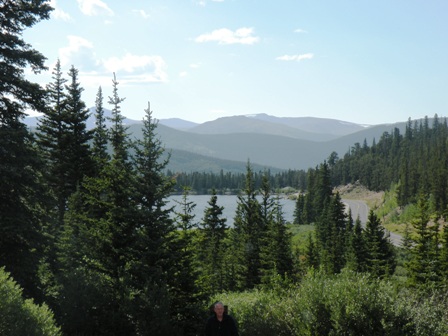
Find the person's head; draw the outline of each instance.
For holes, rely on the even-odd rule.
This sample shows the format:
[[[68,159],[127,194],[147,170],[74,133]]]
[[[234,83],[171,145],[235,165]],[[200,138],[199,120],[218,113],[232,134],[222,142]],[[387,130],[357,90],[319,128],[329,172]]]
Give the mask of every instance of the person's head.
[[[223,316],[224,312],[224,306],[222,302],[219,301],[214,304],[214,311],[216,315],[218,318]]]

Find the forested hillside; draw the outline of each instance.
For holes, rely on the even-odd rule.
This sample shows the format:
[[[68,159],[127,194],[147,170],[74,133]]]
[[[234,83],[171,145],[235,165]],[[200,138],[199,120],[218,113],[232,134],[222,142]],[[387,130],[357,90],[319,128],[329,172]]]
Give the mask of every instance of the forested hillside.
[[[334,154],[310,170],[272,173],[268,170],[256,172],[247,160],[244,173],[234,176],[222,172],[202,185],[211,196],[202,218],[194,219],[188,179],[198,175],[167,173],[168,159],[149,102],[143,109],[145,113],[140,137],[136,139],[124,123],[119,78],[111,76],[112,92],[105,93],[99,86],[95,103],[95,129],[87,128],[89,110],[82,98],[83,89],[75,65],[64,73],[59,60],[53,68],[51,81],[44,88],[26,79],[25,74],[29,67],[36,72],[44,70],[44,56],[23,40],[23,30],[49,18],[51,8],[44,0],[3,1],[0,7],[0,266],[0,335],[202,335],[211,303],[223,300],[238,323],[241,335],[446,335],[448,331],[448,305],[446,301],[448,278],[448,231],[441,215],[446,209],[446,122],[410,126],[403,138],[397,131],[391,136],[387,134],[371,147],[357,145],[341,160]],[[417,199],[417,211],[409,224],[413,229],[399,248],[392,245],[379,217],[372,209],[365,227],[347,211],[333,185],[358,179],[374,189],[389,183],[398,183],[402,205]],[[286,223],[275,187],[285,184],[299,187],[294,223]],[[216,189],[238,191],[233,228],[227,225]],[[43,113],[33,135],[23,122],[27,108]],[[169,195],[177,189],[183,189],[178,213],[167,205]],[[105,103],[113,112],[108,119],[104,114]],[[176,185],[176,179],[184,179],[183,186]],[[204,180],[213,175],[199,175]]]

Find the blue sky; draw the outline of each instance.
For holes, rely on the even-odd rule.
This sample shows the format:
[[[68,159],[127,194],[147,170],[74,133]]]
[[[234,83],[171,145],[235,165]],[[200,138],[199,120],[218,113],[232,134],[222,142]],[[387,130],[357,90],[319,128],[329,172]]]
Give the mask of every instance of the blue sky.
[[[265,113],[281,117],[311,116],[336,119],[363,124],[383,124],[437,115],[445,117],[448,109],[448,1],[442,0],[321,0],[128,0],[51,0],[55,9],[50,20],[41,22],[24,33],[25,40],[47,57],[48,72],[30,78],[44,85],[51,81],[51,71],[57,59],[61,61],[64,74],[73,64],[80,72],[80,81],[85,90],[83,98],[88,107],[93,106],[98,88],[101,84],[105,98],[104,107],[109,108],[107,97],[111,95],[113,72],[118,77],[120,96],[127,98],[122,104],[122,114],[133,119],[142,119],[149,100],[155,119],[180,118],[200,123],[226,116]]]

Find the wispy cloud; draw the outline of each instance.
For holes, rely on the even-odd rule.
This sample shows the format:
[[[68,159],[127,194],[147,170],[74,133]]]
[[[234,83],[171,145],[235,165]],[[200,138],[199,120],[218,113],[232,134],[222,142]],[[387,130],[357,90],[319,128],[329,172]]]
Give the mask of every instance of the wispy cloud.
[[[122,77],[124,82],[167,82],[168,77],[165,71],[166,64],[161,56],[135,55],[128,53],[122,57],[112,57],[102,61],[106,71],[110,73],[115,72],[119,72],[123,73]]]
[[[299,29],[295,29],[294,32],[297,33],[308,33],[308,31],[303,29],[297,28]]]
[[[135,55],[128,53],[121,57],[110,57],[106,59],[100,59],[96,56],[94,45],[88,40],[82,37],[72,35],[68,37],[68,45],[59,50],[59,58],[63,67],[69,66],[73,64],[80,72],[80,77],[85,78],[86,83],[103,83],[106,79],[110,79],[111,74],[115,72],[120,76],[121,82],[127,84],[153,82],[168,82],[168,77],[165,70],[166,64],[162,57],[157,55]]]
[[[199,43],[210,42],[217,42],[220,44],[242,44],[251,45],[256,43],[259,41],[259,37],[253,35],[255,30],[252,28],[243,27],[236,30],[237,31],[232,31],[226,28],[215,30],[210,33],[203,34],[197,37],[195,41]]]
[[[68,45],[59,49],[59,58],[62,66],[70,65],[73,64],[80,68],[88,70],[97,65],[97,62],[96,62],[92,43],[86,39],[78,36],[71,35],[67,36],[68,41]]]
[[[145,19],[149,19],[150,18],[150,14],[146,13],[143,9],[138,9],[140,10],[133,10],[133,12],[138,14],[139,15],[143,18]]]
[[[78,0],[78,3],[79,7],[83,14],[90,16],[105,15],[112,16],[115,14],[114,13],[109,7],[106,3],[100,0]]]
[[[61,9],[59,7],[56,0],[51,0],[49,4],[51,4],[49,5],[55,9],[51,12],[51,15],[53,18],[65,21],[69,21],[71,20],[71,16],[67,13]]]
[[[285,55],[277,57],[276,60],[285,61],[300,61],[314,58],[314,54],[310,53],[305,53],[307,54],[288,55]]]

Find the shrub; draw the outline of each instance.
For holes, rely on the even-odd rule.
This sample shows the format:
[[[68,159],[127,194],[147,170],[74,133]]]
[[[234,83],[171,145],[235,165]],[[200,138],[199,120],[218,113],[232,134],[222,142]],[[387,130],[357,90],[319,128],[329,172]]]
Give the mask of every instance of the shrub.
[[[299,285],[287,287],[282,292],[277,289],[257,290],[241,293],[226,293],[214,297],[213,301],[220,300],[229,306],[229,310],[238,322],[241,335],[346,335],[448,335],[448,315],[446,293],[434,293],[429,296],[407,289],[398,290],[395,283],[384,280],[374,279],[368,274],[345,271],[337,275],[328,275],[318,272],[308,274]]]
[[[53,314],[45,304],[40,306],[35,304],[32,299],[24,299],[22,295],[22,290],[18,284],[10,277],[9,273],[5,272],[4,268],[0,268],[0,335],[25,335],[29,336],[54,335],[60,335],[60,328],[56,326]]]

